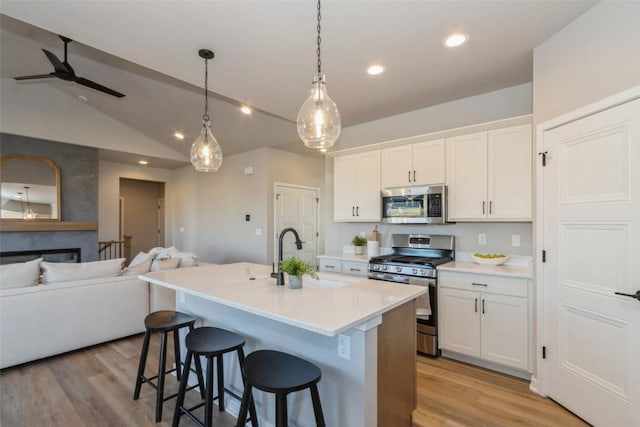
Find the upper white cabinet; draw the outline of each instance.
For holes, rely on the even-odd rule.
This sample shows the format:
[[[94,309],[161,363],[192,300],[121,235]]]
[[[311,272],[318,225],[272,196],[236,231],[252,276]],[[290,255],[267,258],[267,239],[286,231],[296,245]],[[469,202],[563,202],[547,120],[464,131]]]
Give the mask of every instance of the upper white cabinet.
[[[380,155],[380,150],[337,157],[334,158],[334,221],[351,222],[379,222],[381,218],[381,193],[380,178],[381,174]]]
[[[388,188],[401,187],[413,185],[420,185],[443,184],[445,179],[445,139],[436,140],[390,148],[382,150],[382,188]]]
[[[496,220],[505,221],[516,221],[531,220],[532,151],[531,138],[531,124],[523,125],[449,138],[446,141],[446,181],[449,193],[448,204],[450,221]]]

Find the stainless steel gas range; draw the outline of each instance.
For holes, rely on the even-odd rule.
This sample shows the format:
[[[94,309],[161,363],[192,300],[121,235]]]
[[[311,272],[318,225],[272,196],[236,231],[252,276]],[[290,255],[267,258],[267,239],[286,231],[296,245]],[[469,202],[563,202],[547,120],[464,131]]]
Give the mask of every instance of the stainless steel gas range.
[[[439,355],[437,339],[437,266],[453,260],[455,255],[454,248],[455,237],[447,235],[404,234],[392,234],[392,253],[371,258],[368,267],[368,278],[405,284],[415,284],[428,286],[429,292],[428,304],[422,304],[430,308],[431,313],[425,316],[422,305],[417,303],[418,311],[416,315],[417,323],[417,347],[419,352],[435,356]]]

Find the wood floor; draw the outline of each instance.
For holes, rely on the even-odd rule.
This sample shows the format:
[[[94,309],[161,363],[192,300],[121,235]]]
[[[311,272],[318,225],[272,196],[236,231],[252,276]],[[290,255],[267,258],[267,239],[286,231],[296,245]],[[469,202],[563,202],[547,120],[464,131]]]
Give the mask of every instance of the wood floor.
[[[165,402],[162,423],[154,423],[155,394],[151,387],[143,385],[140,399],[133,402],[132,397],[142,336],[136,336],[38,362],[4,370],[0,374],[0,423],[1,427],[28,426],[162,426],[170,426],[174,407],[174,399]],[[553,402],[529,392],[527,382],[442,358],[434,359],[418,357],[418,409],[414,414],[414,427],[455,426],[586,426],[583,422]],[[152,376],[157,367],[158,340],[153,338],[146,374]],[[232,427],[235,419],[214,409],[215,420],[213,424],[219,427]],[[176,382],[167,378],[167,393],[173,393],[177,388]],[[184,416],[181,425],[194,425]],[[202,408],[196,414],[202,417]],[[191,391],[193,398],[198,394]]]

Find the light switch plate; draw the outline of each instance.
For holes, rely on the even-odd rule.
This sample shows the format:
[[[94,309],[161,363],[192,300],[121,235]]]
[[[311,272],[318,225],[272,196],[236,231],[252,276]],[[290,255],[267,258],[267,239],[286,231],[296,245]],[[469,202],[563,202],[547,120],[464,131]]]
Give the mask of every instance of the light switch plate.
[[[486,234],[478,234],[478,244],[481,245],[486,245]]]
[[[518,247],[521,245],[520,236],[521,235],[512,235],[512,246],[517,247]]]

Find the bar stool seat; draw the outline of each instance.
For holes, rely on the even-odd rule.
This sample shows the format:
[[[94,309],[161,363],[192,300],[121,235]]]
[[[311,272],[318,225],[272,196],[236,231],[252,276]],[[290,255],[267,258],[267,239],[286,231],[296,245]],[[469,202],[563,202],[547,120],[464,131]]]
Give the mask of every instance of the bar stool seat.
[[[147,383],[156,390],[156,422],[161,421],[162,415],[163,402],[177,396],[177,393],[166,397],[164,395],[165,376],[175,371],[178,381],[183,377],[182,364],[180,357],[180,343],[178,331],[182,328],[188,327],[190,331],[194,329],[196,318],[188,314],[170,310],[163,310],[150,313],[145,318],[145,332],[133,399],[138,400],[142,384]],[[144,374],[151,335],[154,331],[162,333],[158,371],[157,375],[148,378]],[[175,369],[166,370],[166,357],[168,336],[169,332],[173,332],[175,360]],[[198,359],[196,363],[196,372],[199,378],[202,378],[202,370]],[[204,396],[204,388],[199,383],[201,395]],[[153,380],[157,380],[157,384],[153,384]]]
[[[237,422],[236,427],[245,426],[248,406],[252,399],[251,394],[254,387],[262,391],[276,393],[276,427],[288,427],[287,410],[287,394],[308,388],[310,389],[317,427],[326,427],[318,391],[317,384],[321,378],[321,371],[317,366],[305,360],[287,353],[270,350],[259,350],[248,355],[245,361],[245,374],[246,378],[244,395]],[[252,425],[257,426],[257,422]]]
[[[213,401],[218,400],[219,411],[225,411],[224,397],[226,393],[240,401],[241,397],[224,387],[224,374],[223,355],[233,351],[237,352],[243,384],[245,380],[244,371],[244,365],[245,359],[243,349],[246,340],[241,336],[228,330],[212,327],[200,327],[189,332],[185,341],[187,352],[185,363],[185,370],[189,369],[193,358],[198,363],[200,356],[205,357],[207,361],[206,379],[204,401],[191,408],[184,408],[184,401],[189,376],[185,376],[181,379],[172,426],[177,427],[181,416],[185,414],[199,425],[208,427],[212,427],[212,411]],[[213,396],[213,358],[216,358],[217,378],[217,396]],[[192,412],[203,405],[205,406],[205,418],[204,423],[195,417]],[[252,423],[255,419],[255,408],[252,400],[250,404],[251,417]]]

